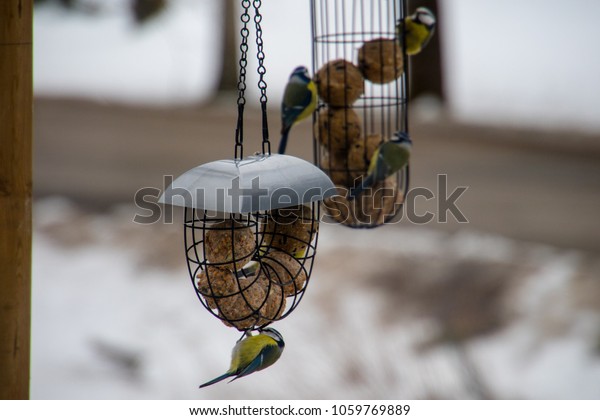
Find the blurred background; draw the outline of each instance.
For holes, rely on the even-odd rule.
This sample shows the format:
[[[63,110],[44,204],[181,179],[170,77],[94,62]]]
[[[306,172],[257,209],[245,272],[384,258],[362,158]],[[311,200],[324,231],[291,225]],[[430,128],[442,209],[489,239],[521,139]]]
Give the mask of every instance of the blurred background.
[[[163,188],[163,175],[177,175],[207,161],[233,157],[234,145],[239,0],[36,0],[34,22],[34,228],[31,398],[43,399],[431,399],[591,399],[600,398],[600,124],[600,57],[597,53],[599,2],[548,0],[412,0],[409,10],[424,4],[437,12],[439,27],[433,42],[412,61],[411,133],[414,141],[411,184],[449,197],[456,187],[469,187],[456,202],[468,224],[438,212],[437,200],[417,200],[416,213],[433,212],[435,220],[418,226],[405,219],[400,223],[367,231],[322,224],[316,265],[306,295],[294,313],[276,326],[286,339],[286,352],[274,367],[238,381],[198,390],[197,386],[228,369],[230,351],[240,333],[224,326],[200,305],[188,278],[183,249],[183,229],[179,223],[135,224],[132,217],[148,212],[135,206],[134,194],[143,187]],[[298,64],[311,65],[310,1],[278,0],[262,4],[271,136],[277,142],[280,97],[290,72]],[[308,121],[295,127],[287,152],[312,161],[311,126]],[[246,113],[246,154],[260,149],[260,113],[250,106]],[[248,104],[258,104],[254,59],[249,61]],[[437,174],[447,174],[447,190],[440,191]]]

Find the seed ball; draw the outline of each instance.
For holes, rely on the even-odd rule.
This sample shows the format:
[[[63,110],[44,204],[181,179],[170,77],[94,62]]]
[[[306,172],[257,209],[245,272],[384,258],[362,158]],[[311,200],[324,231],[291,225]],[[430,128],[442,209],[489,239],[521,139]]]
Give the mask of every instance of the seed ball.
[[[352,143],[348,151],[348,168],[352,170],[362,171],[366,174],[373,154],[382,141],[382,135],[377,133],[375,134],[369,134],[365,139],[364,137]]]
[[[334,184],[343,186],[347,184],[348,180],[348,175],[347,170],[348,166],[347,155],[344,151],[341,152],[331,153],[325,148],[321,148],[321,153],[320,168],[324,170]]]
[[[331,169],[328,174],[332,182],[337,186],[347,186],[350,182],[350,176],[347,170],[345,169]]]
[[[374,152],[381,142],[383,137],[379,134],[370,134],[365,138],[356,138],[350,145],[346,153],[337,151],[330,153],[327,148],[321,147],[321,155],[320,166],[328,175],[335,185],[350,188],[355,186],[356,180],[366,173],[369,165],[370,160]]]
[[[267,299],[259,310],[260,317],[259,324],[264,325],[275,320],[280,319],[285,310],[286,302],[282,285],[271,281],[263,271],[260,275],[259,280],[264,288],[268,291],[268,295]]]
[[[327,103],[333,107],[344,107],[349,106],[357,100],[364,92],[364,80],[358,68],[350,62],[340,59],[327,62],[317,73],[315,79],[317,86],[319,96]]]
[[[392,39],[378,38],[366,42],[361,46],[358,52],[358,58],[359,68],[366,79],[374,83],[381,84],[388,83],[398,78],[403,73],[403,57],[402,50],[396,41]]]
[[[327,170],[331,169],[344,170],[348,167],[347,154],[348,156],[347,150],[336,150],[331,152],[325,148],[322,148],[321,159],[322,164],[322,168]]]
[[[273,210],[267,215],[267,222],[262,224],[263,241],[261,247],[265,249],[271,249],[282,251],[291,255],[302,255],[312,241],[318,229],[319,224],[318,220],[313,220],[312,214],[312,210],[310,206],[303,205]]]
[[[237,277],[230,270],[217,267],[208,266],[206,270],[197,275],[197,280],[198,289],[212,310],[216,311],[224,324],[242,330],[264,325],[270,321],[262,319],[260,312],[267,299],[268,283],[263,279],[254,277],[246,278],[239,278],[239,286]]]
[[[263,259],[263,265],[267,271],[272,282],[282,286],[286,297],[294,296],[302,291],[307,279],[307,273],[301,262],[292,256],[286,253],[278,251],[271,251]]]
[[[205,271],[200,272],[196,277],[198,290],[201,294],[210,308],[216,311],[217,307],[214,297],[219,297],[226,296],[232,288],[236,281],[234,275],[230,270],[218,267],[208,266]]]
[[[216,311],[224,324],[242,330],[263,326],[281,317],[285,309],[286,304],[282,285],[271,282],[264,273],[264,269],[260,271],[259,277],[239,278],[239,286],[235,276],[230,270],[216,267],[208,266],[206,270],[197,275],[197,285],[209,308]]]
[[[343,169],[338,169],[330,170],[330,178],[335,185],[342,188],[349,189],[360,183],[360,179],[364,172],[364,170],[356,170],[350,169],[347,167]]]
[[[342,186],[337,186],[337,194],[325,199],[323,203],[326,213],[335,221],[341,224],[348,224],[349,219],[351,218],[349,201],[346,197],[349,192],[347,188]]]
[[[358,219],[361,223],[373,225],[380,225],[389,220],[396,214],[398,207],[403,201],[403,195],[398,190],[397,176],[395,174],[376,184],[371,188],[371,194],[361,196],[355,200],[355,213]]]
[[[369,134],[366,138],[362,138],[352,143],[348,151],[348,156],[347,160],[348,164],[348,179],[344,185],[350,188],[354,187],[361,182],[360,178],[366,175],[372,156],[376,149],[382,141],[382,136],[379,134]]]
[[[232,296],[216,300],[219,308],[219,315],[223,318],[222,321],[225,325],[234,327],[240,330],[248,329],[260,325],[261,318],[259,314],[259,310],[266,300],[266,292],[265,283],[259,282],[256,277],[240,278],[240,287],[235,284],[233,290],[231,290]]]
[[[341,224],[354,227],[367,226],[377,226],[382,224],[391,218],[395,213],[399,204],[402,203],[402,195],[397,190],[397,183],[394,175],[382,182],[375,184],[371,194],[363,194],[350,201],[347,196],[349,190],[342,187],[338,187],[338,195],[333,196],[324,200],[325,211],[332,219]]]
[[[221,267],[236,270],[241,268],[250,261],[255,252],[256,247],[255,238],[251,228],[240,222],[231,220],[223,221],[206,225],[204,251],[206,259],[212,264],[217,264]]]
[[[394,217],[398,209],[399,205],[403,203],[404,199],[402,192],[398,190],[398,184],[396,175],[394,175],[389,177],[381,183],[379,187],[375,190],[373,203],[377,203],[380,209],[376,209],[376,211],[372,211],[372,213],[378,212],[379,216],[375,221],[378,224],[382,224],[386,221]],[[365,211],[369,211],[368,207]]]
[[[361,124],[359,116],[353,109],[347,108],[338,109],[325,107],[321,109],[318,114],[318,138],[322,146],[327,149],[331,153],[342,153],[346,151],[351,144],[361,137]]]

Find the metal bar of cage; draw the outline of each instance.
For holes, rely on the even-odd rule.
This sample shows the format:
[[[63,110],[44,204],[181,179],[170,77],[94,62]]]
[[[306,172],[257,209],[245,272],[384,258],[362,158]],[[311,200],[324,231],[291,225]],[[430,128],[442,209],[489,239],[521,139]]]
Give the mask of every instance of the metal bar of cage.
[[[267,222],[272,215],[268,212],[258,212],[247,214],[210,214],[206,210],[185,208],[184,213],[184,244],[189,275],[197,296],[204,307],[213,315],[229,326],[233,326],[241,331],[249,331],[263,328],[290,315],[302,299],[312,273],[318,239],[318,225],[320,218],[320,205],[318,201],[300,206],[311,210],[306,219],[303,212],[300,220],[306,223],[310,239],[305,239],[276,228],[272,231],[266,230]],[[210,261],[207,255],[207,236],[212,232],[222,232],[229,243],[234,244],[236,240],[234,225],[241,229],[250,229],[255,246],[252,255],[236,254],[235,244],[231,249],[231,257],[224,261]],[[267,234],[271,235],[271,242],[275,239],[295,241],[306,247],[302,256],[288,256],[295,259],[297,265],[294,272],[270,255],[287,253],[286,249],[265,240]],[[213,277],[211,269],[223,268],[235,286],[229,293],[222,293],[222,279]],[[261,290],[264,296],[261,302],[251,301],[247,295],[252,293],[252,288],[260,288],[257,283],[261,278],[269,280]],[[243,274],[242,265],[251,255],[251,260],[260,263],[258,271],[249,276]],[[273,299],[269,300],[272,293],[280,294],[281,298],[271,311],[276,316],[270,316],[264,312],[264,305],[273,305]],[[235,305],[242,308],[242,315],[234,316],[226,304],[235,299]],[[198,280],[200,276],[205,276],[206,283],[203,289]],[[295,283],[301,274],[305,280],[300,287]],[[289,295],[283,293],[286,287],[291,289]],[[220,225],[229,221],[230,225]]]

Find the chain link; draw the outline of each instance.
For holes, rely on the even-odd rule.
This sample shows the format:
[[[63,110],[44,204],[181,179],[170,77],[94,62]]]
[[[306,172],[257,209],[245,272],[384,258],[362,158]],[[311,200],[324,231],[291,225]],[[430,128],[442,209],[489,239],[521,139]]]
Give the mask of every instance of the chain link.
[[[262,20],[262,16],[259,11],[261,4],[261,0],[254,0],[253,3],[255,14],[254,18],[256,33],[257,56],[258,64],[257,72],[259,76],[258,87],[260,91],[260,98],[262,117],[262,150],[263,154],[271,153],[270,147],[267,116],[267,96],[266,94],[267,84],[264,78],[266,71],[264,64],[264,60],[265,58],[261,24]]]
[[[271,154],[269,138],[267,115],[267,93],[266,95],[267,84],[264,78],[266,71],[264,64],[265,58],[261,24],[262,20],[262,16],[259,10],[261,6],[261,0],[242,0],[243,11],[241,18],[243,26],[240,32],[242,39],[240,46],[241,56],[239,62],[240,72],[238,86],[238,118],[236,132],[235,159],[243,159],[243,117],[244,107],[246,103],[245,95],[246,85],[248,41],[249,32],[248,27],[250,20],[249,10],[252,5],[254,9],[254,20],[256,32],[256,40],[258,65],[257,72],[259,76],[258,87],[260,91],[260,99],[262,118],[262,154]]]
[[[251,4],[251,0],[243,0],[242,3],[244,10],[241,16],[241,19],[243,26],[240,32],[242,39],[240,46],[241,56],[239,62],[240,70],[238,86],[238,104],[245,104],[245,101],[246,77],[248,43],[248,39],[249,33],[248,24],[250,20],[249,9]]]
[[[258,85],[261,94],[260,101],[262,104],[267,102],[266,90],[267,86],[264,76],[266,73],[266,69],[264,66],[264,60],[265,56],[264,51],[264,46],[262,36],[262,27],[261,29],[262,16],[259,11],[261,4],[261,0],[254,0],[253,5],[255,10],[255,14],[254,19],[256,31],[257,56],[258,62],[258,66],[257,71],[259,75],[259,80]]]
[[[250,21],[250,16],[249,11],[251,4],[251,0],[243,0],[242,2],[243,12],[241,16],[241,20],[243,24],[242,28],[240,32],[242,39],[240,46],[241,56],[239,62],[239,69],[240,69],[238,85],[238,97],[237,101],[238,109],[238,118],[235,136],[235,159],[243,159],[243,119],[244,107],[246,102],[245,97],[247,65],[248,39],[249,34],[248,25]]]

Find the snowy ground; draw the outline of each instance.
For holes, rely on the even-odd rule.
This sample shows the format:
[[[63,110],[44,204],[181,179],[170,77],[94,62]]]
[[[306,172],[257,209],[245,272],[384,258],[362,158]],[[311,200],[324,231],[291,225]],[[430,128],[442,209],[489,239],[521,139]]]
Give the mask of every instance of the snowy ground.
[[[46,199],[35,203],[33,273],[32,399],[304,399],[517,398],[600,399],[600,267],[597,261],[576,252],[514,241],[477,232],[441,233],[425,227],[387,227],[361,232],[331,225],[322,225],[315,271],[304,299],[294,313],[276,326],[285,336],[287,347],[280,361],[267,370],[229,384],[221,384],[198,391],[197,386],[228,368],[230,349],[240,335],[210,315],[197,300],[185,268],[179,226],[158,224],[149,226],[132,224],[133,208],[120,206],[105,214],[88,214],[62,199]]]

